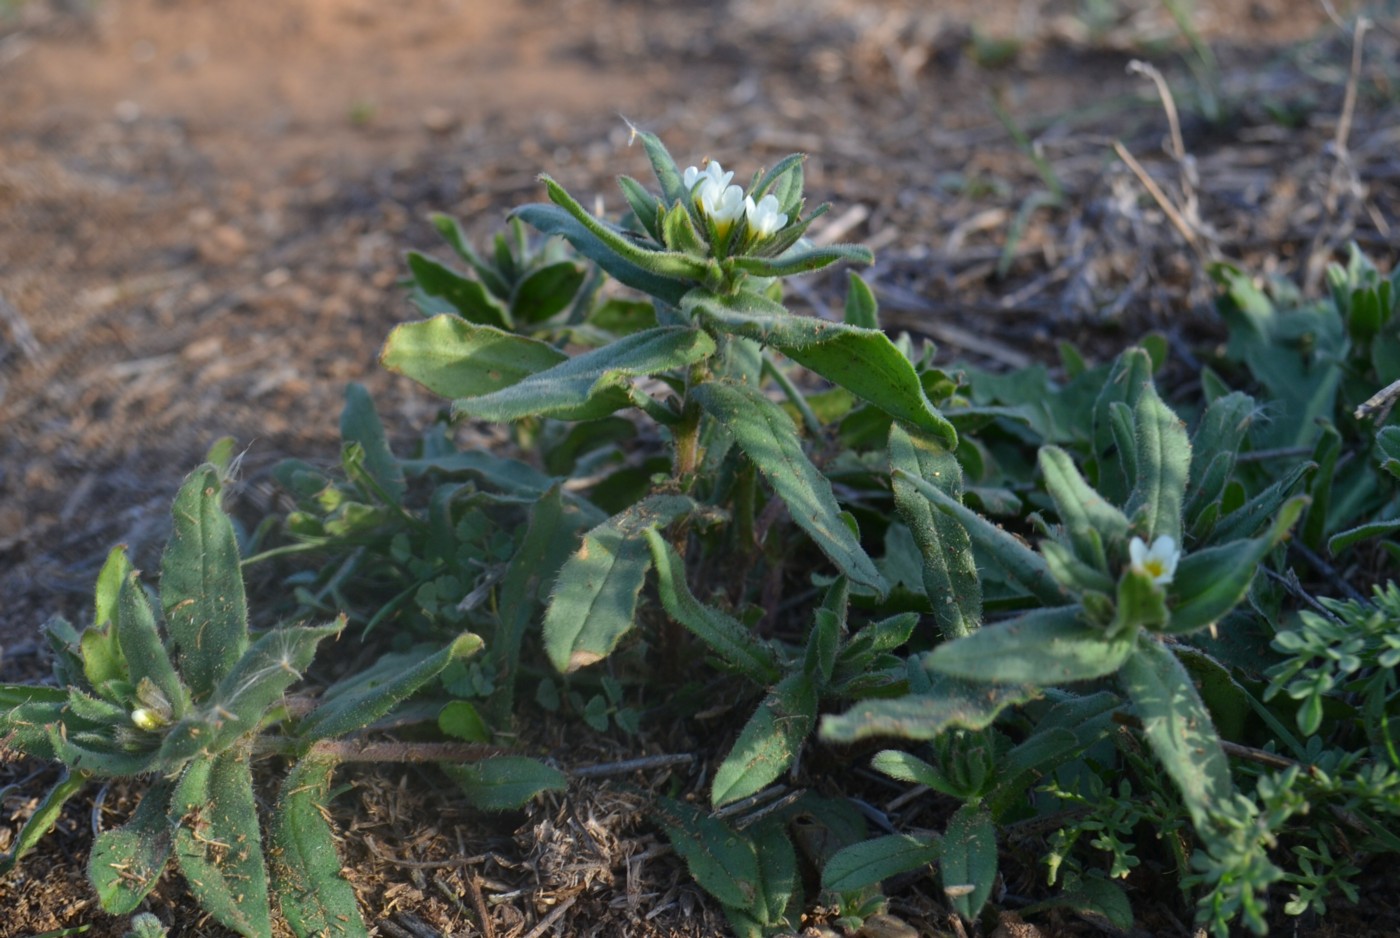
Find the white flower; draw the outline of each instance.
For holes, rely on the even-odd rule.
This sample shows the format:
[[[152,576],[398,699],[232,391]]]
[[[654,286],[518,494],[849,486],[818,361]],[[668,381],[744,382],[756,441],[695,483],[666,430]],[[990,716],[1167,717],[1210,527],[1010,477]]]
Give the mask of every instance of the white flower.
[[[1149,549],[1141,537],[1133,537],[1129,545],[1131,566],[1134,571],[1147,576],[1157,585],[1168,585],[1172,580],[1182,553],[1171,536],[1163,535],[1155,539]]]
[[[130,716],[134,725],[145,731],[154,731],[168,725],[169,721],[152,708],[138,707],[131,712]]]
[[[764,195],[756,205],[750,196],[745,196],[745,209],[749,232],[757,239],[768,238],[782,228],[788,222],[788,215],[779,211],[780,204],[774,195]]]
[[[702,178],[714,181],[721,189],[728,185],[734,174],[733,172],[724,172],[721,164],[714,160],[710,160],[703,171],[695,166],[687,167],[684,171],[682,177],[683,184],[688,192],[694,188],[696,183]]]
[[[744,193],[741,187],[734,185],[725,186],[721,179],[712,176],[701,183],[699,191],[699,201],[701,210],[710,218],[719,234],[723,234],[744,211]]]

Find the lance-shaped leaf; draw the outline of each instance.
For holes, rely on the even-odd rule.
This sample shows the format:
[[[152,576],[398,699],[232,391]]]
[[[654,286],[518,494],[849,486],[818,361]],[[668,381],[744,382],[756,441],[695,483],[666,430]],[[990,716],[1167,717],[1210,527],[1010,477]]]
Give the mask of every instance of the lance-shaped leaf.
[[[341,414],[340,425],[342,440],[347,444],[359,444],[363,452],[363,467],[381,494],[396,506],[402,503],[406,490],[403,468],[389,446],[385,431],[368,390],[361,384],[352,382],[346,386],[344,407]]]
[[[677,202],[663,216],[663,240],[667,247],[677,251],[699,255],[707,254],[709,249],[696,228],[689,209],[683,203]]]
[[[349,693],[340,695],[318,707],[302,721],[298,728],[298,735],[303,739],[310,740],[336,737],[363,728],[383,716],[398,703],[406,699],[439,673],[453,660],[463,660],[480,651],[484,643],[480,637],[472,633],[464,633],[448,645],[432,655],[382,681],[368,682]]]
[[[476,325],[455,316],[445,314],[426,320],[401,324],[391,331],[381,355],[381,364],[387,369],[410,378],[437,394],[449,398],[475,397],[502,389],[566,360],[568,356],[547,343],[510,333],[493,327]]]
[[[204,700],[248,647],[246,602],[237,541],[231,522],[220,505],[221,481],[217,468],[205,465],[188,476],[176,497],[172,510],[173,529],[162,558],[160,589],[166,625],[184,677],[196,702]]]
[[[446,300],[467,322],[510,329],[513,325],[510,313],[502,303],[488,292],[481,282],[467,278],[429,256],[411,250],[407,255],[408,266],[419,289],[428,296]]]
[[[937,647],[926,661],[931,669],[969,680],[1016,684],[1046,685],[1092,679],[1114,673],[1132,652],[1135,645],[1135,634],[1109,639],[1101,629],[1084,622],[1082,607],[1074,605],[1048,609],[1038,609],[1011,620],[985,626],[969,635]]]
[[[1266,524],[1298,485],[1317,469],[1318,464],[1309,461],[1298,463],[1282,475],[1277,481],[1260,492],[1243,505],[1219,520],[1211,534],[1212,540],[1218,543],[1251,536]]]
[[[1136,649],[1119,671],[1118,682],[1134,705],[1142,722],[1144,735],[1153,751],[1176,784],[1196,826],[1203,829],[1214,807],[1227,803],[1233,791],[1228,762],[1211,718],[1188,673],[1168,648],[1144,632]]]
[[[1102,544],[1127,540],[1129,518],[1107,501],[1087,483],[1067,452],[1056,445],[1041,447],[1038,459],[1048,492],[1055,503],[1056,511],[1079,560],[1100,572],[1107,572],[1107,561]]]
[[[745,726],[730,752],[715,772],[711,801],[716,807],[753,795],[774,781],[790,766],[815,724],[818,693],[808,675],[799,673],[790,675],[774,687]]]
[[[1199,421],[1192,439],[1192,461],[1190,476],[1192,488],[1192,508],[1196,509],[1219,498],[1233,470],[1237,454],[1258,412],[1254,399],[1240,392],[1232,392],[1211,402]]]
[[[1004,709],[1036,699],[1038,692],[1032,684],[994,684],[966,681],[943,674],[932,673],[930,687],[905,696],[891,699],[871,699],[860,701],[844,714],[823,716],[820,731],[822,738],[833,742],[846,743],[874,736],[887,736],[918,740],[934,739],[948,729],[957,727],[976,730],[989,726]]]
[[[9,851],[0,855],[0,877],[8,874],[16,865],[55,825],[69,799],[88,783],[89,775],[82,771],[71,771],[65,773],[48,791],[22,826],[16,835]]]
[[[896,482],[907,481],[940,510],[954,517],[964,528],[974,545],[981,547],[1018,583],[1042,603],[1053,606],[1063,604],[1068,597],[1055,579],[1046,561],[1016,537],[990,522],[937,487],[895,466],[892,470],[892,476]]]
[[[969,633],[981,622],[981,587],[968,533],[955,517],[935,509],[910,480],[920,478],[946,492],[950,498],[960,502],[962,495],[962,473],[957,460],[941,441],[927,434],[908,431],[898,424],[892,424],[888,449],[891,467],[902,471],[891,476],[896,507],[912,534],[922,557],[922,582],[941,633],[945,638],[954,638]]]
[[[76,774],[108,778],[141,775],[158,767],[157,755],[150,752],[132,752],[118,748],[110,738],[110,731],[102,734],[82,733],[69,736],[57,725],[51,724],[45,727],[54,756]]]
[[[929,403],[913,366],[883,332],[791,314],[778,303],[746,289],[732,296],[720,296],[700,288],[687,294],[681,306],[717,331],[748,338],[777,349],[802,366],[843,387],[894,417],[939,437],[949,449],[957,446],[957,435],[951,424]]]
[[[829,480],[812,464],[803,451],[797,428],[782,409],[753,387],[713,381],[692,388],[691,394],[701,407],[733,434],[737,443],[787,505],[791,516],[836,566],[854,582],[873,588],[883,595],[889,588],[858,540],[843,519]]]
[[[1225,544],[1187,554],[1182,558],[1169,589],[1172,601],[1170,619],[1163,631],[1179,634],[1192,632],[1206,627],[1217,621],[1244,598],[1261,561],[1285,537],[1308,503],[1307,496],[1298,496],[1285,503],[1268,532],[1257,538]]]
[[[992,818],[985,808],[967,804],[958,810],[950,820],[942,841],[939,858],[944,890],[955,911],[964,919],[970,921],[976,917],[990,895],[996,878],[997,868],[996,830]]]
[[[942,838],[932,833],[888,835],[848,846],[837,852],[827,863],[822,873],[822,888],[838,893],[851,893],[879,883],[893,876],[926,867],[939,860]]]
[[[844,244],[805,248],[798,247],[774,258],[747,256],[733,258],[730,262],[734,268],[758,277],[769,278],[785,277],[818,270],[842,261],[865,265],[874,263],[874,253],[864,245]]]
[[[645,534],[658,575],[658,590],[667,613],[699,638],[728,665],[763,686],[774,684],[781,674],[781,662],[775,649],[736,619],[719,610],[700,603],[691,592],[685,578],[684,562],[660,533],[654,529],[647,529]]]
[[[131,914],[154,886],[166,868],[173,843],[174,825],[169,817],[171,796],[175,783],[161,778],[147,790],[129,820],[122,827],[101,832],[94,841],[88,864],[88,873],[104,910],[115,915]]]
[[[653,559],[643,532],[649,528],[664,527],[695,508],[694,502],[684,496],[654,495],[641,501],[586,533],[581,546],[559,571],[543,623],[545,646],[552,663],[561,672],[568,673],[603,659],[634,624],[638,597]]]
[[[575,297],[587,276],[587,270],[572,261],[561,261],[534,270],[516,285],[511,298],[511,308],[515,317],[522,323],[533,324],[545,322],[566,308]]]
[[[612,248],[609,242],[597,236],[567,211],[557,205],[538,203],[517,208],[511,217],[519,218],[546,234],[564,237],[583,255],[591,260],[620,283],[641,291],[672,306],[678,305],[681,297],[694,285],[689,281],[661,275],[621,257]]]
[[[759,900],[746,912],[762,927],[769,930],[788,925],[787,912],[799,889],[797,857],[783,818],[770,815],[748,830],[759,863]],[[725,910],[732,916],[735,910],[731,907]]]
[[[664,212],[663,203],[634,178],[623,175],[618,180],[621,190],[633,213],[649,235],[660,244],[663,240],[663,233],[659,220]]]
[[[1149,354],[1139,347],[1126,350],[1114,363],[1108,379],[1102,386],[1093,410],[1093,452],[1101,467],[1098,483],[1100,493],[1117,505],[1126,501],[1132,481],[1131,464],[1135,456],[1133,437],[1122,420],[1131,418],[1134,408],[1145,387],[1151,384],[1152,365]]]
[[[217,753],[241,736],[255,730],[266,712],[301,675],[314,656],[316,647],[323,638],[339,634],[346,622],[343,617],[334,624],[322,627],[287,627],[267,632],[253,644],[219,685],[212,697],[205,718],[211,728],[203,745],[207,751]]]
[[[118,643],[128,667],[128,679],[134,686],[144,679],[149,679],[165,697],[177,719],[189,705],[189,693],[179,678],[158,631],[153,610],[137,575],[134,571],[123,585],[119,596],[115,627]]]
[[[869,285],[854,271],[848,271],[848,289],[844,309],[844,322],[849,325],[861,328],[878,329],[878,303],[874,294]]]
[[[584,419],[603,416],[628,402],[625,390],[631,378],[682,368],[713,355],[716,344],[704,331],[675,326],[643,330],[569,359],[492,393],[455,400],[453,407],[454,414],[506,422],[536,415]],[[603,399],[604,392],[615,390],[615,394]]]
[[[455,781],[471,803],[481,810],[502,811],[517,810],[543,791],[564,791],[567,787],[567,780],[562,772],[535,759],[522,756],[500,755],[479,762],[441,766],[444,772]]]
[[[93,628],[99,629],[114,619],[122,585],[134,570],[128,558],[126,545],[118,544],[110,550],[96,581]],[[93,681],[91,686],[95,686],[101,681]]]
[[[250,747],[240,745],[211,758],[193,761],[173,791],[171,814],[181,821],[175,835],[175,854],[178,865],[199,905],[225,926],[250,938],[271,935],[271,926],[267,874],[249,763]]]
[[[450,216],[440,213],[434,213],[429,216],[429,220],[462,260],[468,263],[476,274],[494,295],[503,299],[509,294],[509,288],[496,269],[482,260],[473,248],[456,220]]]
[[[662,190],[666,202],[671,205],[678,200],[684,199],[687,195],[680,170],[664,144],[656,135],[640,129],[628,121],[631,139],[640,139]]]
[[[1191,458],[1191,446],[1183,422],[1159,397],[1153,384],[1147,383],[1134,406],[1134,425],[1136,436],[1136,481],[1126,506],[1129,516],[1141,516],[1146,522],[1148,540],[1167,535],[1181,543],[1181,515]]]
[[[757,898],[760,875],[758,858],[751,841],[722,822],[691,805],[663,797],[658,799],[653,811],[676,851],[685,861],[696,882],[725,905],[743,909],[752,908]]]
[[[336,764],[333,758],[312,756],[298,761],[284,782],[271,824],[273,881],[281,913],[298,937],[325,936],[336,938],[359,938],[368,934],[352,886],[344,879],[332,829],[325,815],[331,795],[330,784]]]

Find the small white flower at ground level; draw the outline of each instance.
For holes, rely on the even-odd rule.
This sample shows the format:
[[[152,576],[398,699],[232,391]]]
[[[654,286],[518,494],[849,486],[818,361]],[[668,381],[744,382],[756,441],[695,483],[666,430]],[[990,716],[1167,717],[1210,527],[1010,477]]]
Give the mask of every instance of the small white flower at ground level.
[[[1142,538],[1134,536],[1129,543],[1130,562],[1133,570],[1149,577],[1155,584],[1166,585],[1171,583],[1182,553],[1171,536],[1164,535],[1155,539],[1149,548]]]
[[[736,185],[725,186],[720,179],[712,176],[700,184],[699,195],[700,208],[713,222],[717,231],[723,234],[744,211],[744,194],[742,188]]]
[[[687,191],[693,189],[696,183],[702,178],[713,180],[721,189],[728,185],[734,174],[733,172],[724,172],[721,164],[714,160],[709,160],[703,171],[695,166],[688,167],[683,171],[682,178],[683,184]]]
[[[169,721],[165,719],[153,709],[138,707],[130,713],[133,724],[144,731],[155,731],[167,725]]]
[[[780,204],[774,195],[764,195],[757,205],[750,196],[745,196],[745,209],[749,232],[758,239],[768,238],[782,228],[788,222],[788,215],[779,211]]]

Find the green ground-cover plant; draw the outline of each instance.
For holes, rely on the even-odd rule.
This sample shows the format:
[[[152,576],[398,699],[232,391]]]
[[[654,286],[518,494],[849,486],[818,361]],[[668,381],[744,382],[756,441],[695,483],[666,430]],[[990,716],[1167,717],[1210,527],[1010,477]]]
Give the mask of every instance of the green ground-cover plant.
[[[160,591],[166,634],[118,552],[104,573],[93,627],[53,626],[58,687],[3,687],[10,746],[69,767],[20,839],[21,853],[91,773],[160,775],[128,825],[99,838],[95,858],[131,857],[91,868],[105,905],[131,912],[171,851],[206,908],[235,920],[204,870],[226,870],[225,833],[280,849],[272,870],[250,846],[235,877],[256,898],[237,914],[270,915],[272,895],[297,933],[312,933],[349,900],[321,813],[334,767],[353,753],[338,744],[394,709],[465,745],[514,740],[532,713],[576,721],[597,733],[646,734],[659,720],[689,720],[720,696],[741,703],[700,790],[656,798],[651,816],[741,936],[786,933],[816,904],[853,929],[884,906],[884,882],[935,876],[947,907],[969,923],[987,914],[1007,846],[1046,856],[1048,890],[1026,915],[1056,906],[1120,931],[1133,926],[1134,871],[1158,858],[1178,871],[1173,885],[1211,931],[1263,930],[1270,902],[1300,916],[1349,896],[1365,856],[1400,851],[1395,679],[1400,604],[1393,587],[1335,602],[1300,557],[1390,535],[1400,443],[1381,411],[1353,412],[1390,377],[1396,286],[1358,258],[1333,275],[1333,299],[1285,313],[1237,271],[1221,270],[1231,345],[1212,370],[1164,400],[1167,344],[1154,336],[1100,365],[1063,346],[1060,380],[1042,366],[1007,374],[936,364],[932,346],[881,332],[875,292],[852,272],[840,323],[798,314],[783,304],[783,278],[841,263],[869,262],[868,250],[807,243],[801,156],[786,157],[741,188],[717,162],[681,169],[655,136],[639,132],[656,184],[619,180],[630,212],[618,222],[595,217],[547,177],[548,202],[520,208],[488,259],[443,215],[433,221],[466,269],[410,253],[411,297],[424,316],[392,331],[382,363],[451,401],[451,418],[507,425],[512,453],[462,446],[444,421],[400,456],[363,388],[347,389],[338,468],[288,461],[276,473],[296,507],[256,531],[254,564],[298,562],[279,607],[296,620],[344,614],[336,627],[292,626],[248,638],[236,540],[219,506],[220,469],[201,469],[181,493]],[[504,811],[565,780],[557,770],[512,751],[443,767],[477,806]],[[385,653],[308,703],[283,694],[331,634]],[[927,788],[934,820],[918,827],[883,816],[859,796],[853,757],[895,786]],[[265,820],[244,795],[250,759],[267,753],[292,760],[282,800]],[[258,649],[296,647],[287,669],[262,669]],[[258,673],[256,700],[224,686]],[[212,622],[229,640],[201,645]],[[225,809],[190,812],[206,794]]]

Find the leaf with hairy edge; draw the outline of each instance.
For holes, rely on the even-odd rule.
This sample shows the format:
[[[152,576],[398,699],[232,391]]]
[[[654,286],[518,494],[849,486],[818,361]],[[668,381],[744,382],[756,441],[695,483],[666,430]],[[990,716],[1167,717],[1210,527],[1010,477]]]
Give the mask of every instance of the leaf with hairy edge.
[[[661,275],[619,256],[611,246],[611,242],[599,237],[563,208],[553,204],[535,203],[513,210],[512,217],[521,219],[547,235],[555,235],[565,238],[573,247],[620,283],[638,290],[671,306],[678,305],[681,298],[692,286],[691,282]]]
[[[878,304],[874,294],[869,285],[854,271],[848,271],[848,289],[844,309],[844,323],[859,328],[878,329]]]
[[[513,325],[509,311],[479,282],[463,276],[435,259],[415,251],[409,251],[407,255],[408,266],[419,289],[427,296],[445,300],[468,322],[510,330]]]
[[[997,875],[996,829],[990,814],[983,808],[968,804],[958,810],[950,820],[941,845],[940,862],[944,891],[955,911],[965,920],[974,920],[990,895]]]
[[[408,377],[434,393],[447,398],[475,397],[500,390],[567,360],[568,356],[547,343],[514,334],[492,327],[473,324],[449,313],[426,320],[401,324],[391,331],[380,357],[381,364],[388,370]]]
[[[500,755],[479,762],[456,765],[443,764],[441,768],[459,787],[474,806],[482,810],[506,811],[519,809],[537,795],[545,791],[564,791],[568,781],[562,772],[537,760],[522,756]]]
[[[587,277],[587,270],[572,261],[561,261],[537,269],[524,278],[516,287],[511,300],[511,308],[521,322],[529,324],[541,323],[553,317],[567,307],[574,298]]]
[[[715,341],[702,331],[672,325],[634,333],[538,372],[493,393],[454,400],[453,413],[502,423],[534,415],[551,416],[570,415],[572,420],[603,416],[628,402],[625,392],[617,395],[618,400],[596,400],[604,391],[624,389],[630,379],[685,367],[715,354]]]
[[[509,288],[494,268],[483,261],[470,244],[457,221],[450,216],[440,213],[434,213],[429,216],[429,220],[462,260],[468,263],[476,274],[494,295],[503,299],[508,295]]]
[[[128,679],[134,686],[144,679],[149,679],[167,699],[176,718],[184,713],[189,703],[189,693],[178,676],[158,631],[153,610],[137,575],[134,571],[123,585],[119,596],[115,627],[118,644],[129,669]]]
[[[777,303],[757,293],[743,290],[733,296],[720,296],[700,288],[687,293],[681,307],[699,317],[704,324],[720,332],[741,336],[781,350],[787,357],[882,409],[891,416],[937,436],[951,449],[957,446],[957,435],[951,424],[929,403],[913,366],[883,332],[791,314]]]
[[[175,858],[199,905],[223,925],[251,938],[261,938],[272,933],[266,868],[250,767],[250,746],[238,746],[209,759],[193,761],[176,787],[171,803],[172,816],[182,820],[175,834]]]
[[[10,850],[0,855],[0,877],[8,874],[16,865],[56,824],[68,800],[89,782],[89,775],[81,771],[71,771],[64,774],[45,795],[17,833]]]
[[[1030,684],[986,684],[960,680],[944,674],[931,673],[932,687],[925,691],[891,699],[870,699],[861,701],[843,714],[822,717],[820,736],[830,742],[847,743],[874,736],[889,736],[917,740],[931,740],[950,728],[981,729],[990,725],[1003,710],[1035,699],[1039,692]]]
[[[1047,491],[1055,503],[1056,510],[1079,560],[1100,572],[1106,572],[1108,568],[1103,542],[1126,541],[1130,525],[1128,517],[1107,501],[1087,483],[1067,452],[1056,445],[1041,447],[1038,457],[1039,465],[1044,477]]]
[[[841,261],[867,265],[874,263],[874,253],[863,245],[847,244],[837,244],[789,251],[776,258],[749,257],[738,257],[731,260],[733,267],[758,277],[769,278],[785,277],[818,270]]]
[[[903,470],[891,477],[896,507],[912,534],[922,557],[922,579],[925,592],[933,608],[934,617],[944,638],[954,638],[967,634],[980,624],[982,592],[968,533],[956,518],[944,512],[936,511],[910,480],[921,478],[945,491],[951,499],[960,501],[962,496],[962,473],[956,458],[937,440],[926,434],[908,431],[898,424],[892,424],[888,449],[892,469]]]
[[[837,852],[827,863],[822,873],[822,888],[838,893],[850,893],[879,883],[893,876],[927,867],[938,860],[941,852],[941,838],[933,833],[888,835],[848,846]]]
[[[299,938],[318,936],[357,938],[368,935],[352,886],[342,877],[342,865],[330,825],[324,813],[330,799],[330,784],[337,762],[324,756],[311,756],[298,761],[282,785],[277,807],[272,817],[270,833],[273,845],[273,883],[282,915]]]
[[[701,407],[733,434],[737,443],[785,502],[794,521],[809,534],[818,547],[851,580],[885,594],[889,588],[855,535],[843,520],[830,482],[804,454],[796,426],[782,409],[753,387],[712,381],[693,388],[691,394]]]
[[[114,618],[122,585],[134,570],[127,556],[127,546],[119,543],[111,549],[99,573],[96,584],[93,628],[101,628]]]
[[[1126,505],[1128,515],[1146,520],[1146,539],[1150,541],[1166,535],[1181,544],[1181,516],[1191,459],[1191,445],[1183,422],[1159,397],[1154,385],[1149,382],[1143,389],[1134,406],[1134,425],[1136,437],[1136,481]]]
[[[676,851],[686,862],[691,874],[699,885],[725,905],[747,910],[754,906],[761,874],[757,855],[750,840],[732,829],[722,821],[712,817],[693,806],[665,797],[657,798],[653,811]]]
[[[677,165],[662,141],[656,135],[640,129],[628,121],[628,126],[632,139],[640,139],[668,204],[684,199],[688,194],[685,189],[682,176]]]
[[[759,864],[761,903],[753,911],[765,913],[760,916],[763,925],[769,928],[787,925],[786,913],[800,886],[796,853],[782,817],[770,816],[759,822],[750,832]]]
[[[1134,705],[1143,724],[1143,733],[1153,751],[1176,784],[1197,828],[1204,829],[1215,806],[1227,804],[1233,790],[1228,762],[1210,716],[1194,686],[1191,677],[1170,650],[1149,635],[1143,634],[1137,648],[1124,664],[1118,675],[1118,682]]]
[[[907,480],[939,509],[959,521],[973,543],[985,551],[1018,583],[1040,601],[1050,606],[1060,606],[1069,598],[1055,579],[1046,561],[1014,536],[988,521],[939,488],[895,466],[891,474],[895,482]]]
[[[180,672],[188,683],[195,702],[205,699],[248,647],[247,610],[237,539],[231,522],[221,505],[221,483],[218,469],[205,465],[191,474],[183,484],[172,506],[173,529],[162,558],[160,590],[167,631],[180,663]],[[132,681],[140,680],[133,672]]]
[[[212,729],[204,746],[209,752],[219,752],[240,736],[255,730],[269,707],[279,700],[288,687],[301,678],[301,674],[313,658],[317,645],[325,638],[339,634],[345,623],[343,615],[335,624],[321,627],[287,627],[265,633],[243,656],[219,685],[212,697],[206,718]]]
[[[645,534],[658,576],[658,591],[667,613],[699,638],[727,664],[764,687],[775,683],[781,674],[781,660],[773,647],[736,619],[719,610],[700,603],[691,592],[684,576],[684,563],[671,545],[654,529],[646,529]]]
[[[1080,605],[1030,611],[1014,619],[985,626],[972,634],[940,646],[932,651],[927,661],[928,668],[968,680],[1046,685],[1093,679],[1114,673],[1134,650],[1134,633],[1111,639],[1100,629],[1086,623]]]
[[[662,203],[639,182],[630,176],[623,175],[618,178],[619,186],[629,206],[639,222],[655,242],[662,243],[663,234],[658,220],[663,212]]]
[[[1169,589],[1171,612],[1163,631],[1175,634],[1189,633],[1206,627],[1219,620],[1244,598],[1261,561],[1287,534],[1308,504],[1307,496],[1297,496],[1283,505],[1269,531],[1257,538],[1229,543],[1187,554],[1182,558]]]
[[[1364,524],[1337,533],[1327,540],[1327,549],[1329,554],[1334,557],[1361,541],[1390,534],[1400,530],[1400,519],[1392,519]]]
[[[115,915],[126,915],[134,912],[166,869],[173,843],[174,825],[168,815],[174,782],[162,778],[151,785],[127,822],[120,828],[102,831],[95,839],[88,862],[88,873],[104,910]]]
[[[395,505],[401,505],[406,491],[406,485],[402,467],[390,448],[383,426],[368,390],[362,385],[352,382],[345,387],[345,402],[340,421],[341,436],[345,443],[358,443],[364,452],[363,463],[364,469],[384,496]]]
[[[643,532],[649,528],[664,527],[694,509],[696,503],[683,496],[652,495],[587,532],[580,547],[559,571],[543,622],[544,645],[553,665],[564,674],[595,663],[611,652],[620,638],[634,626],[638,596],[653,559]]]
[[[790,766],[815,724],[817,705],[817,693],[811,679],[805,674],[792,674],[776,685],[746,724],[734,746],[715,772],[711,801],[715,808],[755,794],[775,780]]]

